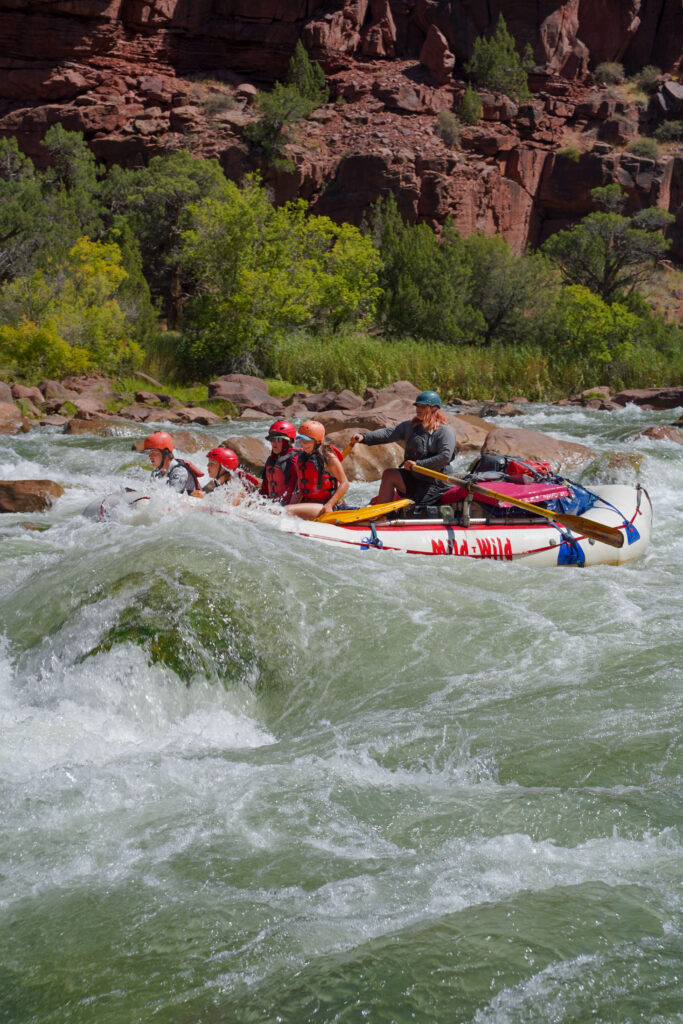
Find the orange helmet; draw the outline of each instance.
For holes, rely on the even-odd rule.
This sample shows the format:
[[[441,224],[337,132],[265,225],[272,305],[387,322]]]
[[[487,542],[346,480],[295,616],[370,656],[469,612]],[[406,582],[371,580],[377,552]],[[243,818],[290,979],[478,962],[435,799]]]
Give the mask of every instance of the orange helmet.
[[[315,420],[306,420],[301,425],[298,431],[299,435],[313,440],[318,443],[322,443],[325,438],[325,429],[322,423]]]
[[[163,431],[159,431],[149,435],[144,441],[143,450],[153,450],[173,452],[174,448],[174,443],[170,434]]]

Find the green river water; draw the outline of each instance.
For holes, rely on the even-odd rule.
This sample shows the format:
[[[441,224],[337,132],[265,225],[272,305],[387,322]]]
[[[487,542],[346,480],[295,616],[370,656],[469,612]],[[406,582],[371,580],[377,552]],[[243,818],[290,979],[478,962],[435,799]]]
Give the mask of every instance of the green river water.
[[[280,532],[265,521],[189,512],[152,500],[143,513],[100,525],[79,515],[92,498],[150,479],[126,438],[67,437],[48,428],[0,440],[0,478],[49,477],[69,487],[46,515],[5,515],[0,524],[0,1021],[16,1024],[179,1024],[468,1022],[486,1024],[683,1022],[681,721],[683,662],[683,447],[635,437],[650,422],[670,422],[679,413],[607,413],[534,406],[515,423],[588,444],[596,451],[637,452],[654,507],[653,541],[644,559],[625,567],[533,569],[518,565],[335,549]],[[350,496],[366,499],[373,487],[355,484]],[[27,519],[50,529],[26,531]],[[626,469],[611,480],[633,482]]]

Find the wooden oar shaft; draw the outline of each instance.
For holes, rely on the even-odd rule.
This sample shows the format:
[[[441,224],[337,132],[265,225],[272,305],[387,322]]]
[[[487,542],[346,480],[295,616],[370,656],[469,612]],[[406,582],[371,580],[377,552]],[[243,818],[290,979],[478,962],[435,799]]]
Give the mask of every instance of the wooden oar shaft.
[[[566,526],[571,530],[614,547],[619,548],[623,546],[624,536],[623,531],[573,514],[553,512],[538,505],[500,493],[490,488],[424,467],[416,465],[413,471],[454,485],[458,485],[531,512],[535,514]]]

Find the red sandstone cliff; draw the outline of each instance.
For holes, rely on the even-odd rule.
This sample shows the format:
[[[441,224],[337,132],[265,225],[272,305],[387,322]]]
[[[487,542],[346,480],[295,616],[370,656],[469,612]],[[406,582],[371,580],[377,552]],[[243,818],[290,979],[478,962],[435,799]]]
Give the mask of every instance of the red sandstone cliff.
[[[632,209],[655,204],[674,211],[679,219],[673,231],[675,257],[683,261],[683,159],[671,151],[657,162],[635,157],[622,150],[645,114],[638,107],[588,85],[587,72],[603,59],[673,69],[680,60],[683,14],[681,0],[503,0],[486,4],[465,0],[239,0],[79,0],[0,0],[0,133],[16,136],[22,148],[37,159],[45,158],[39,143],[51,123],[84,132],[99,159],[134,165],[154,154],[184,147],[219,158],[228,174],[238,178],[255,164],[242,140],[243,126],[253,118],[248,87],[237,91],[233,108],[219,110],[210,97],[221,88],[192,80],[200,73],[235,85],[267,82],[283,76],[298,37],[325,68],[333,95],[346,101],[321,109],[297,129],[291,151],[296,170],[289,174],[266,173],[278,200],[304,195],[317,212],[357,222],[380,193],[393,188],[406,215],[438,224],[451,214],[465,235],[475,230],[503,233],[518,250],[588,211],[590,188],[616,179],[628,191]],[[463,131],[461,149],[448,149],[435,134],[437,112],[451,108],[463,91],[462,68],[476,36],[491,28],[501,10],[519,43],[531,43],[539,68],[532,76],[533,102],[521,108],[504,97],[484,96],[483,122]],[[578,164],[560,153],[566,142],[578,142]]]

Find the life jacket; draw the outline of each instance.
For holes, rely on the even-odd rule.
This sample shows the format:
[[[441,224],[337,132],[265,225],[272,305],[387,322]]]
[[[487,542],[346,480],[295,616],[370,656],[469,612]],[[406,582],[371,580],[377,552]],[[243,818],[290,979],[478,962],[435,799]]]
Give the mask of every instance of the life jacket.
[[[188,471],[194,483],[193,490],[198,489],[199,485],[199,478],[204,474],[194,464],[187,460],[177,459],[175,461],[185,467]]]
[[[297,477],[296,488],[302,502],[308,502],[325,503],[335,492],[339,486],[339,481],[325,469],[325,458],[318,447],[310,455],[298,449],[294,455],[292,461]],[[330,451],[341,461],[341,451],[333,445],[329,445]]]
[[[252,493],[259,488],[260,480],[254,475],[245,470],[238,469],[235,474],[245,486],[247,493]]]
[[[166,483],[172,486],[170,477],[173,470],[178,466],[184,467],[188,473],[188,479],[184,489],[184,493],[190,493],[199,488],[199,479],[204,473],[190,462],[176,457],[173,457],[166,471],[162,474],[160,469],[152,471],[152,479],[165,479]]]
[[[295,475],[292,461],[295,454],[295,449],[290,446],[289,450],[277,456],[272,452],[267,459],[264,467],[263,480],[261,486],[261,493],[272,499],[279,499],[287,496],[293,489]]]

